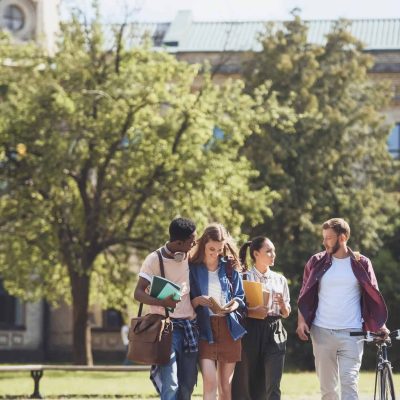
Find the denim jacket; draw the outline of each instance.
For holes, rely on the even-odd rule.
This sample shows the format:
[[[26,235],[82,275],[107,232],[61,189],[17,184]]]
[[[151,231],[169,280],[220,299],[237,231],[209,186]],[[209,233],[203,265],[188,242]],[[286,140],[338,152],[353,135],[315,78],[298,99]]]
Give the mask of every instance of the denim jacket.
[[[232,276],[232,292],[231,294],[230,285],[226,272],[226,267],[227,261],[221,257],[219,261],[219,267],[218,274],[223,294],[227,303],[234,298],[239,304],[239,308],[245,308],[244,297],[244,293],[242,279],[237,271],[234,270]],[[203,295],[208,295],[208,270],[204,264],[189,264],[190,274],[190,295],[191,299]],[[211,328],[210,317],[208,307],[199,306],[195,309],[197,316],[197,320],[199,328],[200,339],[206,339],[210,344],[214,342]],[[238,317],[236,312],[232,312],[226,316],[229,330],[234,340],[240,339],[246,332],[242,325],[238,322]]]
[[[367,257],[361,255],[358,261],[353,252],[348,248],[350,254],[352,270],[361,287],[361,312],[365,330],[376,331],[384,325],[388,317],[388,313],[385,302],[382,295],[379,291],[377,282],[371,262]],[[325,251],[323,251],[311,257],[307,263],[304,270],[303,282],[298,301],[298,307],[306,322],[310,328],[315,317],[318,304],[318,296],[319,282],[324,274],[332,266],[332,256]]]

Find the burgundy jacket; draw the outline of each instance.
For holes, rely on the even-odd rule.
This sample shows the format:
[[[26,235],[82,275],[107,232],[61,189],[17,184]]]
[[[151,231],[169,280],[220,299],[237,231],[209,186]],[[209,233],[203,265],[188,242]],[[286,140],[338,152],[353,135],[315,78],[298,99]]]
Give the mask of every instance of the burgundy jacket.
[[[361,287],[361,312],[364,323],[364,329],[375,332],[385,324],[388,317],[388,313],[386,305],[382,295],[379,291],[377,282],[371,262],[368,258],[362,255],[357,259],[352,251],[348,248],[350,253],[352,270]],[[332,256],[325,251],[323,251],[312,256],[307,263],[304,270],[303,282],[298,301],[298,307],[308,326],[310,327],[314,319],[318,305],[318,298],[319,282],[324,274],[332,266]]]

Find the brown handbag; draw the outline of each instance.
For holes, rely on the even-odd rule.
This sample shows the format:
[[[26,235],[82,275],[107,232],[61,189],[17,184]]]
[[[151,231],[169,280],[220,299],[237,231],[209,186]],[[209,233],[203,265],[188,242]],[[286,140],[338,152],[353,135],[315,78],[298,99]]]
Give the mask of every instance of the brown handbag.
[[[128,349],[127,359],[137,363],[152,365],[162,365],[166,364],[170,361],[172,340],[173,326],[167,309],[165,309],[166,315],[152,314],[148,314],[141,316],[144,303],[140,303],[138,316],[131,319],[131,323],[128,335],[129,342]],[[160,263],[161,276],[165,277],[163,262],[161,252],[157,251]]]

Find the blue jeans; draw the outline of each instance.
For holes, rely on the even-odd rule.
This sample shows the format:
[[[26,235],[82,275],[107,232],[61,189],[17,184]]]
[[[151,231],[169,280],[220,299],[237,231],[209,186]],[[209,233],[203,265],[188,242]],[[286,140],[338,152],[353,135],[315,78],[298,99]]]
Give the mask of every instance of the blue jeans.
[[[161,400],[190,400],[194,387],[197,381],[197,352],[185,353],[183,349],[183,345],[184,329],[174,326],[172,344],[171,356],[169,364],[159,367],[162,381]]]

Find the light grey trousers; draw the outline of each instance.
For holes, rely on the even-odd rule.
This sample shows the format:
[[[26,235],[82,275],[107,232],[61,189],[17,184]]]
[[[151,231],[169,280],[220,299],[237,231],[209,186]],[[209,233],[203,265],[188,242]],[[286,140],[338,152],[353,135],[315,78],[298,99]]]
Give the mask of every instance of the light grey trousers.
[[[353,337],[348,334],[355,329],[327,329],[312,325],[310,332],[311,334],[316,371],[319,379],[322,400],[358,400],[358,383],[359,373],[363,352],[363,343],[360,337]]]

